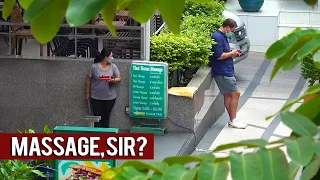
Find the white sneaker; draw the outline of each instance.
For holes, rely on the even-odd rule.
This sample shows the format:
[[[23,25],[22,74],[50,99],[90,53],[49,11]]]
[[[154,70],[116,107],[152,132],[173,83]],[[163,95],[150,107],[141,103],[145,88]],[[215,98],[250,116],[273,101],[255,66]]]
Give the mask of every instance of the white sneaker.
[[[230,127],[241,129],[245,129],[247,126],[247,124],[242,122],[237,118],[236,118],[232,121],[229,120],[228,125]]]

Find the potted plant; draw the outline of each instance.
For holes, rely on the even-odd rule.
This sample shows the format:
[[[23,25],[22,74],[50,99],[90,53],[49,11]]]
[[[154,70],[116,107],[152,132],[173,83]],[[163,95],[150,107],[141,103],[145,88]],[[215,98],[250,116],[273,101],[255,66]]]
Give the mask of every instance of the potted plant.
[[[313,54],[311,54],[305,57],[305,58],[301,60],[301,74],[307,81],[308,79],[308,85],[309,87],[317,83],[319,83],[320,79],[320,68],[317,67],[313,59]],[[304,102],[306,102],[313,98],[317,96],[319,94],[312,94],[304,99]]]
[[[264,0],[238,0],[241,7],[243,11],[248,12],[258,12],[261,8],[264,2]]]

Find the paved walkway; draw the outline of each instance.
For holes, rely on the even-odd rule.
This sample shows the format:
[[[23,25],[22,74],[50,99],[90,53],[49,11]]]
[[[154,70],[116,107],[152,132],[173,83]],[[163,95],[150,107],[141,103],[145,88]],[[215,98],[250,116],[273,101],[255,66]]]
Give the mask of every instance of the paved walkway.
[[[291,130],[282,123],[279,116],[274,117],[268,121],[265,120],[266,117],[275,113],[287,102],[292,100],[304,92],[307,87],[307,83],[300,75],[300,66],[291,71],[278,73],[272,82],[270,84],[270,76],[276,61],[268,61],[264,60],[264,54],[251,52],[248,58],[235,66],[237,82],[241,92],[241,96],[239,104],[237,117],[248,123],[248,127],[245,129],[236,129],[227,127],[228,116],[226,112],[208,131],[202,140],[201,140],[193,154],[193,155],[201,153],[205,151],[211,150],[222,144],[230,143],[248,139],[253,139],[262,138],[269,141],[273,141],[290,135]],[[293,109],[298,107],[298,104],[292,107]],[[236,150],[242,150],[242,148],[237,148]],[[205,92],[209,94],[213,92]],[[217,95],[213,93],[212,96]]]

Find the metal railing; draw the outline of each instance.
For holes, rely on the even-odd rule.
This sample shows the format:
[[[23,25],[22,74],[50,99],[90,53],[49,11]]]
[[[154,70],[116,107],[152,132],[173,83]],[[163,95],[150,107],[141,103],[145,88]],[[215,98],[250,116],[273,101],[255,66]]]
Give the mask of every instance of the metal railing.
[[[110,48],[118,50],[113,54],[122,58],[131,58],[130,54],[135,54],[138,60],[142,53],[141,48],[141,31],[144,29],[140,26],[115,26],[117,35],[116,37],[112,36],[108,29],[105,25],[91,24],[87,24],[82,26],[76,27],[71,27],[67,24],[61,24],[60,30],[52,40],[48,43],[42,45],[47,45],[47,56],[51,56],[51,52],[54,56],[55,55],[53,51],[52,46],[54,46],[54,41],[64,41],[68,47],[54,47],[57,48],[67,48],[75,58],[81,57],[76,53],[80,50],[85,50],[79,47],[82,39],[91,39],[95,43],[88,44],[87,48],[96,51],[101,50],[103,45],[107,45],[111,47]],[[17,50],[19,44],[21,52],[21,43],[15,42],[13,44],[13,40],[35,39],[34,38],[30,30],[31,28],[29,24],[23,23],[17,23],[2,21],[0,21],[0,38],[4,38],[4,41],[0,41],[0,47],[8,47],[8,53],[4,54],[0,50],[0,56],[16,55]],[[28,44],[28,51],[36,50],[35,47],[30,49],[31,44],[26,43]],[[28,52],[21,54],[18,51],[18,55],[27,56],[31,53]],[[18,31],[12,32],[18,27],[22,27]],[[102,40],[102,45],[98,42]],[[95,54],[97,52],[91,52],[91,54]],[[63,33],[62,28],[66,31]],[[71,46],[74,50],[69,49]],[[138,51],[141,54],[137,55]],[[70,54],[65,56],[70,57]],[[14,44],[17,47],[13,47]],[[14,49],[15,53],[12,53]],[[91,48],[94,46],[96,48]]]

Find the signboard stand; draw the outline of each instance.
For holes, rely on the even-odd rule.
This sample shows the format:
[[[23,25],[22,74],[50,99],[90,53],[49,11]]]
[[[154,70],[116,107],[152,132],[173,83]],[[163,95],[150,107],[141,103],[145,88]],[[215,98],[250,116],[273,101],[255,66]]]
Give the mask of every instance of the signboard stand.
[[[167,63],[147,61],[133,61],[130,68],[130,75],[129,102],[130,102],[129,109],[130,107],[129,113],[131,117],[137,119],[136,126],[131,128],[130,132],[135,133],[152,133],[156,135],[164,135],[166,128],[161,128],[161,120],[167,118],[168,100],[168,67]],[[154,124],[148,123],[140,123],[143,118],[147,121],[155,120],[158,122]]]
[[[77,167],[87,167],[92,169],[96,169],[96,171],[98,171],[102,172],[109,168],[115,167],[116,165],[116,160],[104,160],[98,159],[100,160],[55,160],[54,165],[54,169],[56,169],[54,176],[54,180],[62,180],[69,179],[73,176],[73,172],[72,168]],[[65,133],[63,134],[70,133],[118,133],[118,129],[116,128],[101,128],[87,127],[65,126],[57,126],[53,129],[53,133]]]

